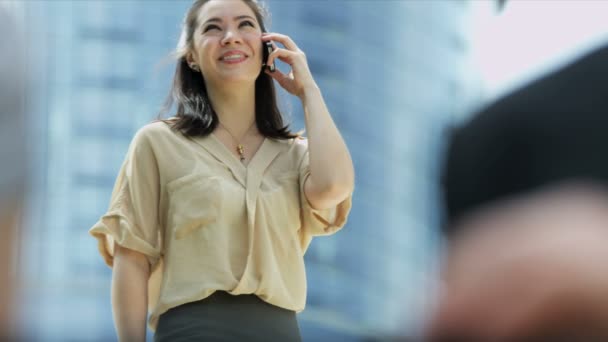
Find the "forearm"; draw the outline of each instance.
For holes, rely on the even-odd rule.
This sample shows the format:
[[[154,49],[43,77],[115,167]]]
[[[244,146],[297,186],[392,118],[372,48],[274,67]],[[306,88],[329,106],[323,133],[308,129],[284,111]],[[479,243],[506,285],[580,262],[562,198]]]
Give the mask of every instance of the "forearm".
[[[142,264],[141,255],[139,258],[132,255],[118,254],[114,260],[112,286],[112,299],[113,315],[119,342],[145,341],[146,337],[147,305],[147,284],[149,276],[149,269],[145,260],[146,264]]]
[[[310,169],[311,193],[318,195],[309,199],[312,205],[328,207],[339,203],[352,192],[354,185],[354,169],[350,153],[327,108],[319,88],[315,85],[310,87],[301,98],[303,104],[308,140],[308,146],[310,158]],[[314,201],[316,196],[320,200]]]

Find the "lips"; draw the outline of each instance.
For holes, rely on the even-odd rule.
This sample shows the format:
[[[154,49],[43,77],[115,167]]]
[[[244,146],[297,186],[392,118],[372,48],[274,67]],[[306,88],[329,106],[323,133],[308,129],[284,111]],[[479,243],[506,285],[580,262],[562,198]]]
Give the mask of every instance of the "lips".
[[[248,58],[248,56],[245,52],[237,50],[232,50],[222,54],[219,60],[226,63],[238,63],[243,61]]]

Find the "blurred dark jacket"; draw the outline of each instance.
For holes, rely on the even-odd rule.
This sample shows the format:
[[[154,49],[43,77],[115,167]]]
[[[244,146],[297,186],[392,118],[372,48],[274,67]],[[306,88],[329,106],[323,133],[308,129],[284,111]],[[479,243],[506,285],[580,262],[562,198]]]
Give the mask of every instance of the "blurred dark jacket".
[[[444,225],[444,231],[450,235],[454,223],[464,215],[486,205],[536,190],[544,186],[567,181],[579,181],[592,182],[600,187],[608,184],[608,45],[582,57],[562,68],[508,95],[484,109],[451,135],[443,176],[443,190],[447,208],[447,221]]]

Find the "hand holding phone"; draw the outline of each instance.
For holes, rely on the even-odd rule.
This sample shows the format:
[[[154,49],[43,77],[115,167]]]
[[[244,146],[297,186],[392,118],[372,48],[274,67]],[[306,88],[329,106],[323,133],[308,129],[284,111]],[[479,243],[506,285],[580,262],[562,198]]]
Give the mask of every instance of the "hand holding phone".
[[[275,50],[271,41],[264,41],[263,44],[263,66],[271,72],[274,72],[276,69],[274,61],[271,65],[266,65],[269,55]]]

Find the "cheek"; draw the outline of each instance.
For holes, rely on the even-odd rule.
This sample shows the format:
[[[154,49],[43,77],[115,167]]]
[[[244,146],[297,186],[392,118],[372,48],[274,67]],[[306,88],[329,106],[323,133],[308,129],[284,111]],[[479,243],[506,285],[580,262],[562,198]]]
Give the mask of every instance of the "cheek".
[[[213,43],[208,40],[204,40],[206,41],[200,41],[198,45],[196,47],[196,52],[199,59],[202,63],[208,63],[208,61],[213,60],[213,56],[214,52],[213,47]]]
[[[252,43],[252,48],[254,52],[255,58],[257,60],[261,63],[262,63],[263,55],[264,55],[262,47],[262,43],[259,41]]]
[[[253,33],[246,36],[246,41],[253,51],[254,55],[261,59],[263,54],[262,49],[262,45],[261,34],[259,33]]]

